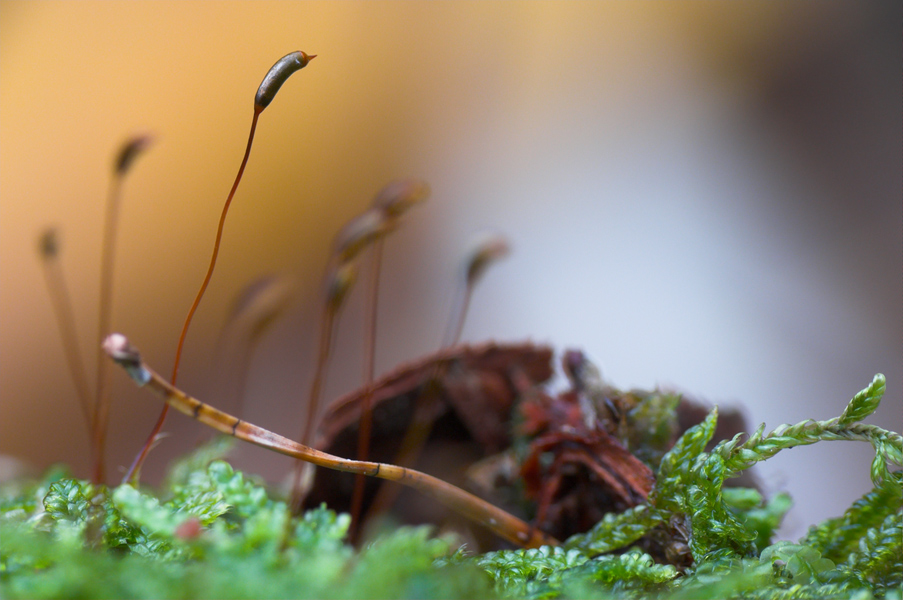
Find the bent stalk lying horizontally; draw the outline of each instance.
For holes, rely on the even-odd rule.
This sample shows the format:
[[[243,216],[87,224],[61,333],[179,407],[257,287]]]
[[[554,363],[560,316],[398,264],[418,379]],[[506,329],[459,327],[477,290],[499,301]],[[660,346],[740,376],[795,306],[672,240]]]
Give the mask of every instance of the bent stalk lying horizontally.
[[[112,334],[104,340],[103,348],[110,357],[125,370],[138,385],[148,387],[172,407],[221,432],[256,445],[324,467],[351,473],[368,475],[407,485],[439,501],[469,519],[484,526],[503,538],[523,547],[537,547],[543,545],[559,545],[558,541],[516,517],[482,499],[444,481],[419,471],[388,464],[344,459],[314,449],[232,416],[187,395],[167,382],[143,362],[136,348],[121,334]]]

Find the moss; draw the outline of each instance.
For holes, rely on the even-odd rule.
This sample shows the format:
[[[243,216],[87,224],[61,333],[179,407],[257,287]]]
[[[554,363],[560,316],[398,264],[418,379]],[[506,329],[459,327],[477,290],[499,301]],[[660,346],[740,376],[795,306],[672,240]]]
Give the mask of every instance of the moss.
[[[353,549],[347,539],[350,518],[322,506],[296,517],[259,482],[217,459],[226,450],[219,439],[179,462],[158,493],[123,485],[112,490],[70,477],[57,467],[39,481],[7,483],[0,492],[0,593],[7,598],[104,598],[108,597],[203,598],[571,597],[602,598],[899,598],[903,577],[903,508],[901,504],[900,435],[857,423],[877,407],[885,385],[880,375],[835,419],[779,427],[766,435],[762,427],[744,441],[741,435],[705,451],[717,421],[717,410],[687,432],[661,457],[656,486],[647,502],[620,514],[609,514],[588,532],[571,537],[564,546],[470,555],[447,537],[434,537],[428,527],[404,527],[384,532],[362,549]],[[721,489],[725,479],[792,446],[836,439],[859,439],[873,444],[877,458],[871,470],[876,488],[855,502],[844,514],[815,526],[798,543],[771,540],[791,502],[784,493],[766,501],[757,490],[742,488]],[[677,520],[689,524],[693,566],[683,570],[657,562],[635,544],[648,532]]]

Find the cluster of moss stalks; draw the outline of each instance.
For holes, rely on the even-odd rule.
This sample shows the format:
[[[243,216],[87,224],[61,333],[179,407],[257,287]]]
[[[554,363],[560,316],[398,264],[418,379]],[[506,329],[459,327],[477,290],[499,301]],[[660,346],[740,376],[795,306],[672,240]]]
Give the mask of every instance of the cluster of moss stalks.
[[[0,494],[0,596],[8,598],[148,597],[161,598],[369,597],[664,598],[900,598],[903,581],[903,470],[903,439],[899,434],[860,422],[876,409],[886,386],[880,374],[834,419],[781,426],[766,435],[763,425],[751,435],[741,434],[706,451],[717,421],[717,408],[700,424],[686,431],[657,464],[655,487],[647,502],[622,513],[608,515],[588,532],[571,537],[560,547],[497,551],[475,556],[455,546],[454,537],[433,537],[430,527],[402,527],[384,531],[358,551],[347,542],[349,516],[321,507],[291,518],[284,500],[275,499],[262,484],[221,460],[227,441],[219,439],[176,464],[157,494],[125,484],[112,489],[69,477],[64,469],[52,470],[39,481],[5,483]],[[723,488],[723,482],[786,448],[828,440],[865,441],[876,449],[870,472],[875,488],[853,504],[844,514],[813,527],[798,543],[771,540],[791,502],[783,493],[766,501],[752,488]],[[693,566],[679,570],[670,564],[658,564],[635,543],[658,527],[676,523],[685,528]]]

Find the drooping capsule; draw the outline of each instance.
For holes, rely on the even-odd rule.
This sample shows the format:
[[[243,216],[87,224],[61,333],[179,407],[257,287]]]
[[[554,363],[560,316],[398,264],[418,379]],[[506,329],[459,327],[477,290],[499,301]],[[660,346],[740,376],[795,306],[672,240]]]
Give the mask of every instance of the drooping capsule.
[[[41,235],[39,239],[39,251],[42,258],[47,259],[54,259],[58,255],[59,247],[58,235],[56,229],[52,227],[48,227]]]
[[[250,335],[254,335],[265,328],[282,312],[286,309],[296,290],[297,284],[293,278],[287,275],[268,275],[255,280],[246,286],[234,301],[227,320],[227,327],[233,327]]]
[[[297,51],[286,55],[277,61],[268,72],[259,87],[255,99],[255,111],[260,112],[270,104],[283,83],[295,72],[306,66],[310,60],[316,57],[316,55],[308,55],[302,51]]]
[[[506,256],[510,251],[510,247],[505,237],[495,232],[485,232],[473,244],[465,262],[466,281],[468,286],[474,286],[490,264]]]
[[[430,195],[430,187],[426,182],[416,179],[401,179],[390,182],[377,195],[373,202],[373,207],[382,210],[388,218],[395,219],[399,217],[411,207],[425,200]]]
[[[125,142],[118,153],[114,162],[114,171],[119,178],[126,173],[137,156],[149,147],[153,141],[153,137],[149,135],[136,135]]]
[[[371,208],[350,220],[335,236],[333,244],[333,254],[340,265],[350,262],[371,244],[388,232],[391,224],[382,211],[375,208]]]

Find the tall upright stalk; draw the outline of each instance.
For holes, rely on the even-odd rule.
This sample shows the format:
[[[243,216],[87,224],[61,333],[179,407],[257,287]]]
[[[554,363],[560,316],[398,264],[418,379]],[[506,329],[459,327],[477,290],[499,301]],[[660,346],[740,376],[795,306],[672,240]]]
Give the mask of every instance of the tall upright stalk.
[[[357,459],[363,461],[368,458],[372,426],[372,412],[371,403],[375,373],[375,347],[377,336],[378,294],[384,241],[381,237],[375,241],[371,254],[370,277],[365,313],[365,343],[363,369],[364,394],[357,450]],[[374,200],[372,207],[382,212],[384,218],[388,224],[386,230],[394,230],[395,224],[411,207],[424,201],[430,193],[430,188],[425,182],[413,179],[393,181],[383,188]],[[359,474],[355,479],[350,511],[352,519],[350,533],[351,541],[357,541],[361,530],[360,515],[362,507],[365,477]]]
[[[440,350],[454,346],[458,343],[474,287],[490,264],[507,255],[510,249],[506,239],[499,234],[489,233],[481,236],[474,242],[464,261],[463,276],[452,307],[445,335],[440,346]],[[427,440],[432,429],[433,404],[438,400],[439,388],[438,383],[443,375],[444,363],[437,363],[430,377],[431,384],[426,385],[424,393],[416,399],[413,415],[395,457],[395,463],[405,467],[410,467],[414,465]],[[389,510],[397,495],[399,488],[382,485],[369,509],[369,517],[381,514]]]
[[[213,274],[218,254],[226,217],[230,206],[241,179],[249,157],[259,116],[266,107],[270,104],[278,90],[291,74],[307,65],[310,60],[316,56],[297,51],[284,56],[268,71],[255,96],[253,116],[245,152],[234,182],[225,202],[219,221],[209,266],[204,279],[189,311],[180,334],[170,381],[174,386],[176,382],[183,348],[188,329]],[[142,448],[125,475],[124,482],[134,482],[139,476],[141,467],[161,430],[168,412],[168,405],[164,405],[156,423]]]
[[[88,434],[91,439],[91,461],[95,464],[93,436],[94,411],[90,398],[90,390],[85,367],[79,347],[74,315],[67,287],[59,261],[59,242],[56,230],[50,228],[41,235],[39,247],[46,282],[63,345],[64,354],[75,389]]]
[[[124,145],[116,159],[105,214],[101,266],[101,275],[99,299],[98,340],[95,387],[95,397],[92,421],[92,453],[94,458],[93,479],[94,483],[103,483],[105,475],[105,447],[111,399],[109,386],[110,382],[109,361],[105,360],[103,351],[100,344],[110,332],[112,315],[112,296],[115,246],[122,187],[124,178],[136,156],[150,144],[151,138],[147,136],[139,136],[130,140]]]

